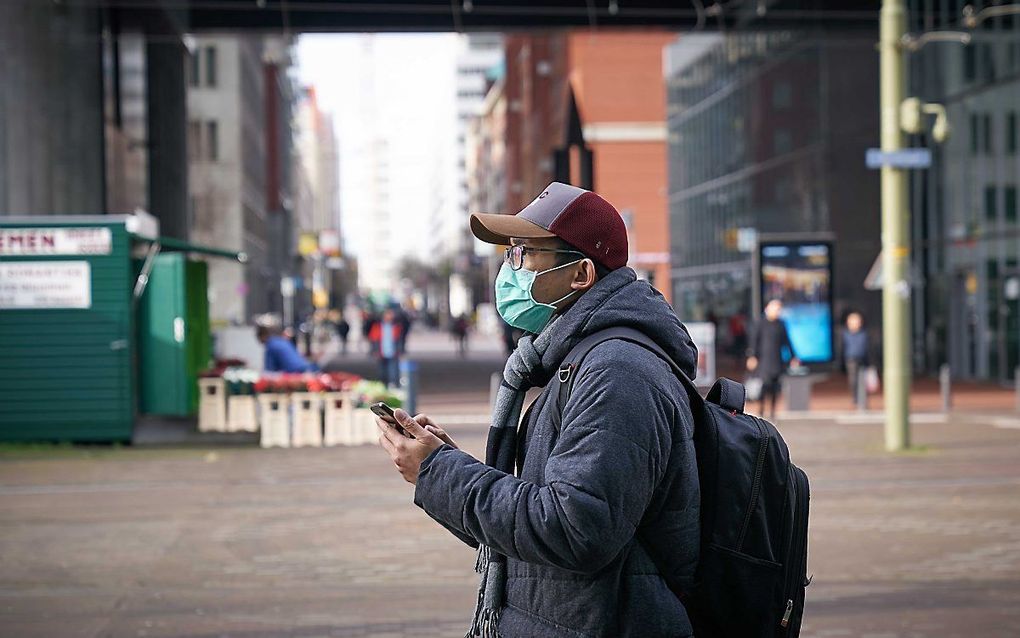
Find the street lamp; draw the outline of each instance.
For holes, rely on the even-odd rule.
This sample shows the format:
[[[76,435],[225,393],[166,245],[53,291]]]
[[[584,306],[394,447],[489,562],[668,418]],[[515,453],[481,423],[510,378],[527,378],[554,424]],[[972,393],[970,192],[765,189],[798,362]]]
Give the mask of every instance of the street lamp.
[[[923,103],[919,98],[911,97],[904,100],[900,106],[900,124],[903,131],[912,134],[918,134],[922,132],[924,127],[923,115],[935,115],[936,119],[932,129],[932,137],[938,143],[944,142],[948,137],[951,130],[944,105],[935,103]]]
[[[1020,4],[1014,4],[1012,5],[989,6],[978,11],[971,5],[966,5],[963,9],[963,23],[968,28],[973,29],[980,25],[980,23],[990,18],[1003,16],[1020,14]]]

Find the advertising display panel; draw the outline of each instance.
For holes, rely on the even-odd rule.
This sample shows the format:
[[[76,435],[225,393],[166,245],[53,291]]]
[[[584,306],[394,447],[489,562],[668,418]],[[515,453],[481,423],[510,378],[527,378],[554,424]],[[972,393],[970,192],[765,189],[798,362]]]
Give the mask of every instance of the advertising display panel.
[[[769,301],[777,299],[783,302],[782,319],[786,325],[795,354],[803,363],[827,363],[833,360],[832,293],[833,272],[832,267],[833,246],[831,241],[806,239],[788,240],[773,240],[762,238],[759,242],[757,256],[759,285],[758,308],[759,314]]]

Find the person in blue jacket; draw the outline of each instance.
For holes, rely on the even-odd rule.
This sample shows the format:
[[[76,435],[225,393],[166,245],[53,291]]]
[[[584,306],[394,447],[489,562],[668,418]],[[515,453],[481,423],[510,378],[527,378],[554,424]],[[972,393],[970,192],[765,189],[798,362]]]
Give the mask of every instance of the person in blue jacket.
[[[301,356],[292,342],[278,334],[269,327],[260,325],[257,329],[257,338],[265,346],[264,367],[265,372],[305,372],[318,370],[316,366]]]

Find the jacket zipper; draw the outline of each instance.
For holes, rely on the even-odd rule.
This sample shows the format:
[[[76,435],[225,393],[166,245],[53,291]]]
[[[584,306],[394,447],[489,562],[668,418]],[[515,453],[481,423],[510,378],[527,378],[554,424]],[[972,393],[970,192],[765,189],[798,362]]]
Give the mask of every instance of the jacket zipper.
[[[788,627],[790,618],[792,614],[794,604],[792,599],[788,599],[787,602],[784,614],[781,621],[781,627],[785,628]]]
[[[769,438],[766,430],[762,426],[760,422],[757,418],[752,417],[761,438],[752,486],[752,491],[739,537],[737,543],[736,550],[741,551],[750,522],[754,507],[757,501],[760,490],[761,479],[768,445]]]

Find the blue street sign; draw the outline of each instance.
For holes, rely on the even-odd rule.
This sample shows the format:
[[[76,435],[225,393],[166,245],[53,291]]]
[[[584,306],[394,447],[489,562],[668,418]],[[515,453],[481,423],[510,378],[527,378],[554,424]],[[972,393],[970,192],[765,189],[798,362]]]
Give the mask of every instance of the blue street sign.
[[[866,164],[868,168],[877,169],[887,166],[906,169],[919,169],[931,167],[931,150],[926,148],[910,148],[893,151],[885,152],[878,148],[868,148],[866,154]]]

